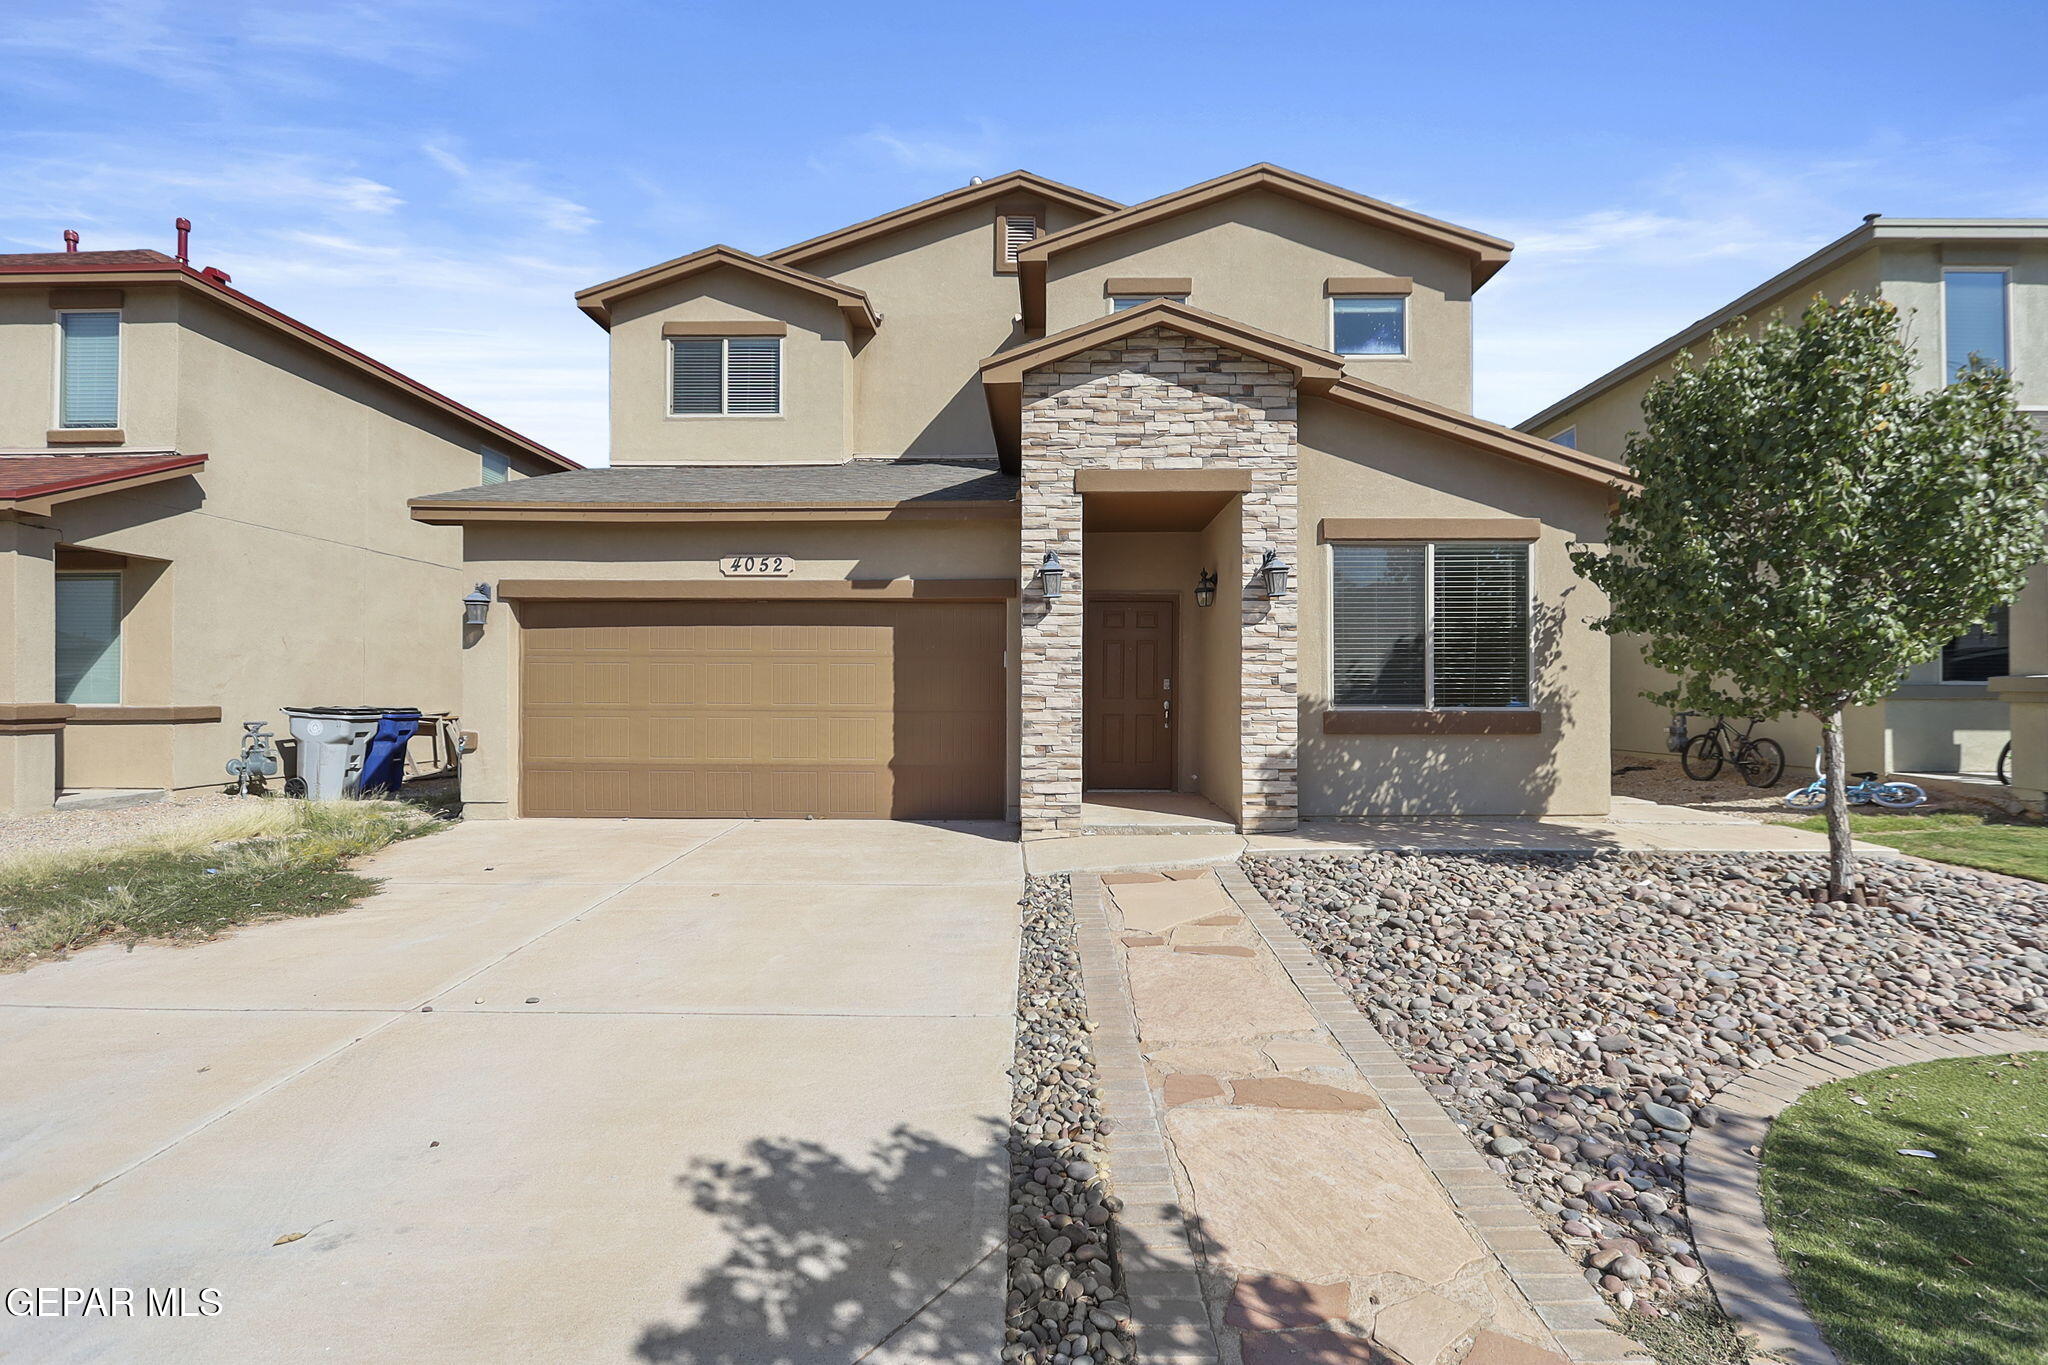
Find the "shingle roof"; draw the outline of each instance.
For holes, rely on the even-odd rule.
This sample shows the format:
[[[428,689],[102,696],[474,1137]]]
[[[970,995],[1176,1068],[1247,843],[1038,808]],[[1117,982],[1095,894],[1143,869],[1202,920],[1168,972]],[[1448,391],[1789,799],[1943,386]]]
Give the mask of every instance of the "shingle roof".
[[[0,457],[0,501],[13,501],[75,490],[158,472],[202,465],[207,458],[204,454],[184,455],[172,451],[143,455],[90,455],[14,456]]]
[[[96,268],[150,266],[179,267],[176,259],[164,253],[147,249],[0,254],[0,271],[46,268],[91,270]]]
[[[455,490],[414,499],[413,506],[437,504],[528,506],[559,504],[697,507],[782,505],[809,506],[919,502],[1015,501],[1019,482],[987,462],[858,459],[834,465],[657,466],[587,469]]]

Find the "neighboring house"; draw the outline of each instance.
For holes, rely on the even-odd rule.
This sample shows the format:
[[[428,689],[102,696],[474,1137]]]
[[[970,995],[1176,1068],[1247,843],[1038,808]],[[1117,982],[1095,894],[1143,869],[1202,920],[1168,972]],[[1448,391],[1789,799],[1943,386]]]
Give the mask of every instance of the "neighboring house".
[[[1470,415],[1471,295],[1508,261],[1509,243],[1270,166],[1258,166],[1132,207],[1017,171],[761,256],[717,245],[582,291],[578,304],[611,335],[613,467],[415,498],[417,520],[463,527],[466,564],[503,599],[465,651],[465,725],[479,734],[463,780],[472,815],[1012,818],[1029,834],[1125,824],[1132,805],[1185,810],[1199,796],[1245,830],[1290,828],[1300,816],[1602,813],[1608,804],[1607,644],[1584,625],[1601,604],[1569,567],[1567,542],[1602,537],[1617,469]]]
[[[1917,350],[1916,382],[1930,389],[1946,383],[1974,354],[2013,373],[2021,400],[2048,431],[2048,220],[1894,219],[1871,215],[1858,227],[1736,300],[1520,424],[1520,429],[1603,460],[1622,461],[1628,436],[1641,425],[1641,401],[1650,384],[1673,370],[1677,354],[1741,318],[1755,329],[1777,313],[1793,319],[1816,294],[1835,300],[1852,293],[1883,298],[1899,307],[1907,342]],[[1990,680],[2015,672],[2014,651],[2025,652],[2029,635],[2039,641],[2031,672],[2048,673],[2048,579],[2038,578],[2007,611],[1949,644],[1940,657],[1909,672],[1888,700],[1849,712],[1845,733],[1851,767],[1924,773],[1990,772],[2010,734],[2008,703]],[[1638,640],[1619,636],[1614,643],[1614,743],[1630,752],[1663,752],[1670,714],[1640,695],[1668,684],[1668,676],[1644,663]],[[1794,770],[1808,762],[1820,739],[1817,721],[1801,715],[1773,722],[1759,731],[1780,739]]]
[[[281,733],[284,704],[376,704],[458,709],[462,596],[471,589],[455,534],[409,520],[405,497],[460,481],[497,480],[578,466],[230,287],[227,276],[152,250],[0,255],[0,696],[0,812],[48,810],[60,789],[176,789],[222,783],[245,720],[265,720]]]

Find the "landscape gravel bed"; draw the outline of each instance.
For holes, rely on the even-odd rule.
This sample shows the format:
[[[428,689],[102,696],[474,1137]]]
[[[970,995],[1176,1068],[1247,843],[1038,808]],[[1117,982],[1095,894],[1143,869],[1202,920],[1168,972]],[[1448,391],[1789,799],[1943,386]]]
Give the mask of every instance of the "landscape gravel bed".
[[[237,798],[212,789],[178,793],[171,799],[109,809],[79,809],[0,818],[0,854],[78,850],[150,839],[188,821],[207,819],[232,809]]]
[[[1713,1097],[1733,1079],[1785,1057],[1904,1034],[2048,1025],[2048,888],[2033,891],[1964,870],[1864,859],[1867,906],[1819,900],[1823,862],[1796,855],[1382,854],[1244,860],[1248,876],[1302,938],[1325,957],[1368,1016],[1600,1287],[1623,1307],[1656,1314],[1659,1301],[1702,1280],[1685,1213],[1681,1163],[1691,1130],[1717,1122]]]
[[[1111,1192],[1101,1153],[1107,1121],[1103,1118],[1073,916],[1069,877],[1032,878],[1021,906],[1022,919],[1011,1115],[1005,1362],[1092,1364],[1132,1359],[1133,1340],[1114,1250],[1113,1218],[1120,1205]]]

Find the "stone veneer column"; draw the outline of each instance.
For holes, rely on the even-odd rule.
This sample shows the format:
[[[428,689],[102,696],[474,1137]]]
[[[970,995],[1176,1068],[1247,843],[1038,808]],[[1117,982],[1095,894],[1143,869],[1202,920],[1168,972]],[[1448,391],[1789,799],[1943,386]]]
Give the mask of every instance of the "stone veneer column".
[[[1297,571],[1297,400],[1293,372],[1169,329],[1153,328],[1029,372],[1022,388],[1022,572],[1027,582],[1022,611],[1022,827],[1027,834],[1078,829],[1083,784],[1082,612],[1087,574],[1082,552],[1082,499],[1074,490],[1074,474],[1088,468],[1245,468],[1253,488],[1241,496],[1241,582],[1246,584],[1241,620],[1242,824],[1250,830],[1292,829],[1297,819],[1297,588],[1273,603],[1255,580],[1264,549],[1273,548]],[[1048,605],[1032,582],[1047,549],[1057,551],[1066,573],[1062,599]]]

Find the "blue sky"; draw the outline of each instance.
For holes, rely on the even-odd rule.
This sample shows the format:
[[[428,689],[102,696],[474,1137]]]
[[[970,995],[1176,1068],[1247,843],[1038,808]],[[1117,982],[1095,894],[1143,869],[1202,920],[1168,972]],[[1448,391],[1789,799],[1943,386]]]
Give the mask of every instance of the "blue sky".
[[[1409,4],[1074,4],[608,2],[7,0],[0,21],[0,250],[57,249],[66,226],[95,248],[171,245],[171,219],[193,217],[196,259],[228,269],[238,286],[579,459],[604,458],[604,335],[572,307],[575,288],[717,241],[762,251],[1018,165],[1129,202],[1265,159],[1516,241],[1516,257],[1476,303],[1476,410],[1512,423],[1739,293],[1875,211],[1897,216],[2048,216],[2048,5],[2033,3]]]

